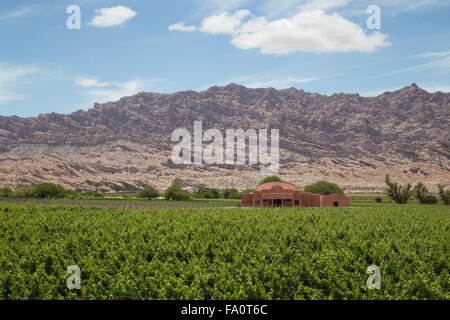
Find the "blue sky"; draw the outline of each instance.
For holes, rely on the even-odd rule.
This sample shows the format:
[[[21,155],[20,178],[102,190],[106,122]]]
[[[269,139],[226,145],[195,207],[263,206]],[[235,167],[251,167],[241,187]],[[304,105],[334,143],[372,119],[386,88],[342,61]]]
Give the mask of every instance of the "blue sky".
[[[86,110],[92,107],[94,102],[103,103],[142,91],[150,91],[168,93],[185,90],[204,90],[214,85],[225,85],[233,82],[250,87],[296,88],[326,94],[345,92],[369,96],[398,89],[414,82],[430,91],[450,91],[450,0],[232,0],[157,0],[45,0],[17,0],[0,2],[0,115],[34,116],[48,112],[68,113],[81,109]],[[65,21],[71,16],[66,11],[70,5],[78,5],[81,11],[81,29],[69,30]],[[369,29],[367,8],[371,5],[379,6],[381,15],[381,29]]]

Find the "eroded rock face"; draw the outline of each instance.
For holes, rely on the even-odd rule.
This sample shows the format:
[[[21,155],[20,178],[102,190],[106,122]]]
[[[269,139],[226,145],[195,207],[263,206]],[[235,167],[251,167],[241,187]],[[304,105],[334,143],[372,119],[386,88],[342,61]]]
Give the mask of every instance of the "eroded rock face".
[[[266,89],[250,89],[233,84],[224,87],[213,87],[203,92],[188,91],[171,94],[141,93],[113,103],[96,104],[93,109],[65,115],[52,113],[33,118],[0,117],[0,185],[8,185],[14,188],[27,186],[46,181],[56,182],[66,187],[106,191],[133,191],[150,185],[162,190],[175,181],[187,187],[196,188],[203,185],[220,188],[235,187],[242,189],[252,187],[262,178],[257,166],[214,166],[200,165],[176,166],[170,160],[170,153],[174,144],[170,140],[171,133],[177,128],[187,128],[192,134],[194,121],[202,120],[204,129],[217,128],[225,134],[225,129],[280,129],[280,174],[285,180],[300,186],[322,179],[338,183],[349,191],[381,191],[384,187],[384,175],[389,172],[396,179],[402,182],[422,181],[434,187],[439,183],[450,184],[450,93],[428,93],[414,84],[394,92],[388,92],[376,97],[367,98],[354,94],[336,94],[328,96],[304,92],[293,88],[284,90]]]

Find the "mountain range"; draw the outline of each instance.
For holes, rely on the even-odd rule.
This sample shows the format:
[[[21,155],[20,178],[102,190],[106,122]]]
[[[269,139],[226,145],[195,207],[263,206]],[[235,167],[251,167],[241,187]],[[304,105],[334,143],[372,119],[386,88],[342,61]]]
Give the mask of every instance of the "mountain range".
[[[319,180],[335,182],[349,192],[383,191],[386,173],[401,183],[422,181],[434,191],[438,183],[450,185],[450,94],[441,92],[429,93],[414,84],[393,92],[387,92],[375,97],[364,97],[357,94],[344,94],[322,95],[293,88],[278,90],[272,88],[252,89],[234,84],[220,87],[215,86],[201,92],[189,91],[166,94],[144,92],[112,102],[94,105],[92,109],[66,114],[51,113],[28,118],[0,116],[0,186],[5,185],[15,188],[28,186],[50,181],[72,189],[95,190],[106,192],[132,192],[151,185],[162,191],[173,182],[191,190],[204,186],[220,188],[234,187],[240,189],[253,188],[262,177],[258,165],[175,165],[171,160],[171,151],[175,144],[170,138],[176,128],[185,128],[193,132],[194,121],[203,121],[204,129],[215,128],[223,132],[227,129],[280,129],[280,166],[278,174],[282,179],[301,187]]]

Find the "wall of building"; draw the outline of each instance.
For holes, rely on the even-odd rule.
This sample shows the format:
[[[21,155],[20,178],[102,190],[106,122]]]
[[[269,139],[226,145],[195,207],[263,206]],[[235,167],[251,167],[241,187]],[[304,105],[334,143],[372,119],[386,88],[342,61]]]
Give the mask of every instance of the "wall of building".
[[[337,202],[339,207],[348,207],[350,204],[349,197],[344,195],[336,194],[332,194],[330,195],[323,195],[322,198],[322,207],[335,207],[334,203]]]

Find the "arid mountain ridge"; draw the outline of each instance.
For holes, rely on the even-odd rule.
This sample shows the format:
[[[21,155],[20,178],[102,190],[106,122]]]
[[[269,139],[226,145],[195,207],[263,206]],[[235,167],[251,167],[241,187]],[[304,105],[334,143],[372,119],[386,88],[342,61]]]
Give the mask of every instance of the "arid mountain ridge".
[[[242,189],[252,187],[262,178],[258,166],[202,165],[177,166],[170,161],[171,148],[176,144],[170,141],[171,133],[178,128],[187,128],[192,134],[194,121],[203,120],[203,129],[216,128],[225,133],[225,129],[280,129],[280,174],[283,179],[300,187],[323,178],[338,183],[350,192],[384,190],[383,178],[387,172],[402,183],[422,181],[433,189],[437,183],[450,184],[450,93],[430,93],[413,84],[400,90],[373,97],[363,97],[357,94],[335,94],[330,96],[307,92],[293,88],[281,90],[268,89],[251,89],[234,84],[222,87],[215,86],[203,92],[187,91],[170,94],[142,93],[113,102],[95,105],[89,111],[79,111],[66,115],[53,113],[31,118],[0,117],[0,185],[8,185],[14,188],[28,186],[49,180],[67,187],[111,192],[120,191],[133,191],[150,185],[162,190],[174,182],[191,189],[204,185],[220,188],[235,187]]]

